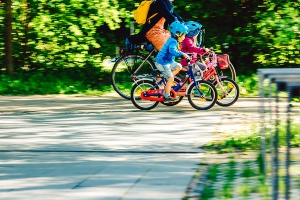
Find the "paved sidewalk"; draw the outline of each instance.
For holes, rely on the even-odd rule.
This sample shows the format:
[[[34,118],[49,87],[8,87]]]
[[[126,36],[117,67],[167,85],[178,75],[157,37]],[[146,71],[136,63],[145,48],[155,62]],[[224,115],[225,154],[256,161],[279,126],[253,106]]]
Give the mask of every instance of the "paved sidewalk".
[[[214,139],[224,116],[231,115],[237,128],[247,120],[252,119],[257,119],[257,99],[241,99],[231,107],[225,108],[217,106],[207,111],[198,111],[192,108],[186,100],[173,107],[168,107],[161,105],[150,111],[139,111],[130,102],[119,97],[108,96],[98,97],[76,97],[60,96],[0,97],[0,199],[6,200],[29,199],[56,199],[63,200],[67,199],[134,200],[152,200],[156,199],[167,200],[178,200],[183,197],[204,154],[199,146]]]

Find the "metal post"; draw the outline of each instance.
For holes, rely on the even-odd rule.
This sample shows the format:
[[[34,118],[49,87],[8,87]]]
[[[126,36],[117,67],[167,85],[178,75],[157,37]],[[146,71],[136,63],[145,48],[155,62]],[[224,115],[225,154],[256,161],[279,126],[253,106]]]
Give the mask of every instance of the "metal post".
[[[290,140],[291,136],[290,127],[290,114],[291,108],[292,88],[290,87],[288,87],[288,91],[289,95],[288,99],[287,116],[287,125],[286,142],[286,147],[287,145],[286,154],[286,171],[285,188],[285,199],[288,200],[290,199],[290,175],[289,171],[290,163]]]
[[[272,114],[273,116],[272,101],[272,87],[271,87],[274,80],[275,79],[270,78],[269,89],[269,108],[270,126],[270,142],[271,160],[271,166],[270,164],[271,170],[271,181],[273,193],[273,200],[277,200],[277,195],[278,189],[276,184],[276,180],[275,159],[275,150],[274,145],[275,145],[273,137],[274,137],[273,135],[275,131],[274,132],[272,128],[273,126],[273,119]]]
[[[260,154],[262,165],[262,167],[263,175],[266,176],[266,163],[265,146],[265,124],[264,110],[265,112],[264,105],[264,97],[265,99],[264,91],[264,87],[263,83],[264,79],[264,75],[262,74],[259,75],[260,97],[261,97],[260,100],[261,106],[260,111],[261,115],[260,126]]]
[[[118,46],[116,46],[116,57],[119,57],[120,55],[120,47]]]
[[[130,23],[130,35],[134,33],[135,29],[134,24],[136,22],[132,21]]]
[[[274,146],[274,175],[273,192],[273,199],[276,200],[278,199],[278,185],[279,177],[278,179],[279,167],[279,160],[278,156],[279,156],[278,150],[279,146],[279,132],[278,128],[279,124],[279,110],[278,106],[279,102],[278,91],[278,86],[276,89],[276,98],[275,115],[275,129]]]

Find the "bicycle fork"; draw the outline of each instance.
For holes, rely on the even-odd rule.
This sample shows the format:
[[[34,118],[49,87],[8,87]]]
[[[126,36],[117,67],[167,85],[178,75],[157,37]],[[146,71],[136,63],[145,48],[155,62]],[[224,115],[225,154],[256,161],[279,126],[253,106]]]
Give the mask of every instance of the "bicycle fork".
[[[197,90],[198,91],[201,98],[204,98],[206,96],[204,94],[200,89],[199,85],[196,80],[194,76],[193,78],[192,78]]]
[[[217,83],[223,92],[224,93],[223,96],[227,96],[228,94],[228,93],[224,88],[221,83],[219,78],[218,75],[215,75],[215,79]]]

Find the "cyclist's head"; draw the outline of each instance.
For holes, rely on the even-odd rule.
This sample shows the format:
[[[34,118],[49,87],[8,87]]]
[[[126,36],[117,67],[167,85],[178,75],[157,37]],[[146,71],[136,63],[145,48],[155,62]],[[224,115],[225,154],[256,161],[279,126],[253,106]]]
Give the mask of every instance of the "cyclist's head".
[[[197,35],[201,31],[202,25],[200,23],[193,21],[189,21],[184,24],[188,27],[188,34],[185,36],[189,37],[193,37]]]
[[[170,31],[172,35],[173,36],[177,37],[177,38],[183,35],[183,34],[187,34],[188,32],[188,27],[184,24],[178,21],[173,21],[175,22],[171,23],[170,27]]]

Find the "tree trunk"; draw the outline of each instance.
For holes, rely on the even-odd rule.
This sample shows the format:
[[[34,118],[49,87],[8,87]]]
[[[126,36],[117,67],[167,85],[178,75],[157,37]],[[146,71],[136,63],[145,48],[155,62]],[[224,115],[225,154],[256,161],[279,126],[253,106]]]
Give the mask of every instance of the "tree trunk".
[[[4,54],[5,52],[4,60],[4,64],[6,68],[6,72],[8,75],[12,75],[14,70],[13,66],[12,49],[12,0],[6,0],[5,3],[5,20],[4,37],[5,47]]]

